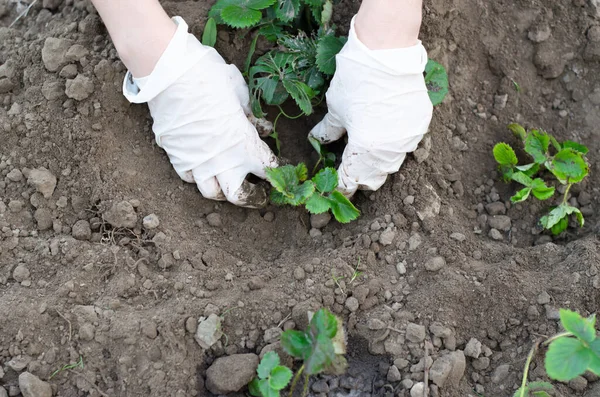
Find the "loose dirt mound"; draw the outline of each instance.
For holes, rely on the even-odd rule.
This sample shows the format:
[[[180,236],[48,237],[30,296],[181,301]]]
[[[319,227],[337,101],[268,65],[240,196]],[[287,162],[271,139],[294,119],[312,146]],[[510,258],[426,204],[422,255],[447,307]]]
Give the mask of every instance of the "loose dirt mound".
[[[424,380],[424,363],[432,363],[430,396],[512,396],[528,351],[536,338],[557,332],[557,307],[568,307],[587,315],[597,312],[600,259],[598,247],[600,186],[598,167],[600,111],[600,12],[584,0],[491,2],[471,0],[427,1],[422,38],[432,58],[447,66],[451,80],[451,96],[435,112],[434,121],[420,151],[377,193],[357,195],[363,218],[347,226],[310,217],[300,210],[271,207],[259,212],[203,200],[194,187],[180,181],[162,151],[154,144],[147,108],[129,105],[120,93],[124,68],[91,4],[78,0],[40,0],[10,29],[22,6],[15,1],[0,1],[0,397],[37,384],[21,374],[24,370],[50,383],[56,396],[206,396],[205,371],[217,357],[278,349],[276,328],[303,327],[307,311],[324,305],[345,318],[349,338],[351,366],[346,376],[314,378],[313,395],[409,396],[411,385]],[[586,214],[586,226],[554,241],[535,227],[543,207],[530,204],[511,206],[508,199],[515,188],[498,182],[491,150],[495,142],[513,140],[505,126],[514,121],[546,129],[558,137],[582,142],[590,147],[591,175],[570,200]],[[310,159],[311,149],[305,137],[320,115],[305,121],[281,121],[283,155],[294,161]],[[209,4],[195,1],[163,2],[169,13],[184,16],[197,36],[202,32]],[[224,335],[209,349],[202,349],[194,337],[199,318],[219,314]],[[217,47],[228,60],[240,64],[244,58],[249,37],[220,30]],[[598,378],[588,374],[567,385],[559,385],[556,396],[600,396]],[[336,23],[343,30],[358,7],[358,1],[343,1],[335,6]],[[499,241],[489,238],[490,222],[502,229]],[[540,359],[530,378],[545,378]],[[423,339],[433,342],[426,361]]]

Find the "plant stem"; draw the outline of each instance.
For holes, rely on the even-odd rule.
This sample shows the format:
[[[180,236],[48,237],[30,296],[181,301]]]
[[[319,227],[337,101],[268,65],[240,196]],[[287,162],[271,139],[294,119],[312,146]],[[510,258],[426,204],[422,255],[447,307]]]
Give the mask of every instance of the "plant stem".
[[[316,163],[312,171],[312,175],[315,175],[316,172],[318,167],[321,163],[323,159],[324,158],[320,155],[318,162]]]
[[[570,332],[564,332],[555,335],[549,338],[545,341],[543,343],[544,346],[546,346],[550,344],[552,342],[556,340],[565,337],[569,337],[574,335]]]
[[[293,394],[295,390],[297,383],[300,377],[304,370],[304,365],[302,365],[294,377],[292,383],[290,387],[290,390],[289,397],[293,397]]]
[[[308,394],[308,386],[309,376],[306,372],[304,381],[302,397],[306,397]]]
[[[571,183],[569,183],[565,191],[562,202],[563,205],[567,203],[567,200],[570,189],[571,188],[573,184]]]

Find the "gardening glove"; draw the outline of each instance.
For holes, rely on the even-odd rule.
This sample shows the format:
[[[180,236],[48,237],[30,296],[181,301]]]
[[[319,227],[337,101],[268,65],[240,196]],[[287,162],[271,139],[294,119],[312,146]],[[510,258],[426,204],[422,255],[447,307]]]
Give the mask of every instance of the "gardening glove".
[[[249,173],[265,179],[265,167],[278,167],[277,158],[260,138],[253,122],[265,126],[253,117],[250,109],[248,88],[239,70],[233,65],[228,65],[213,48],[202,45],[193,35],[188,33],[188,25],[178,16],[173,21],[178,25],[174,36],[150,75],[142,78],[135,79],[129,71],[126,75],[123,87],[124,96],[132,103],[148,103],[154,121],[153,128],[157,144],[166,151],[175,170],[182,180],[195,184],[206,199],[226,200],[236,205],[255,208],[267,205],[267,195],[262,187],[250,183],[245,179]],[[270,126],[266,125],[266,134]]]
[[[350,198],[358,189],[376,190],[383,185],[388,175],[398,171],[407,154],[415,150],[426,132],[431,120],[433,107],[428,95],[423,74],[427,60],[426,51],[420,42],[413,47],[385,50],[370,50],[356,36],[353,18],[347,43],[336,57],[337,69],[326,95],[328,112],[322,121],[309,134],[325,144],[338,140],[347,132],[348,140],[338,172],[339,178],[339,190]]]

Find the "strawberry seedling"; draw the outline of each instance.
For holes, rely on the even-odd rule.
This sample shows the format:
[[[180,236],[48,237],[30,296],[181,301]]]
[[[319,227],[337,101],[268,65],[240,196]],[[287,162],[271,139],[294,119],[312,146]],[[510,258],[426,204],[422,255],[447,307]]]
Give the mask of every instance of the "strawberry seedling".
[[[589,371],[600,376],[600,338],[597,338],[595,326],[596,320],[595,314],[588,318],[584,318],[577,313],[566,309],[560,309],[560,320],[565,332],[558,334],[543,341],[537,342],[531,350],[527,358],[521,386],[515,393],[513,397],[550,397],[548,392],[553,390],[552,384],[545,382],[527,382],[529,367],[540,345],[549,346],[544,360],[546,372],[550,378],[562,382],[567,382]]]
[[[326,309],[319,309],[312,317],[308,329],[304,331],[290,330],[283,332],[281,339],[282,348],[292,357],[303,360],[303,364],[296,373],[290,389],[290,397],[292,396],[298,381],[303,374],[305,375],[303,396],[307,395],[308,380],[309,376],[325,372],[331,374],[341,374],[345,372],[347,365],[344,355],[346,351],[345,338],[341,321]]]
[[[272,351],[266,353],[262,359],[257,369],[257,377],[248,385],[250,394],[256,397],[277,397],[280,395],[280,391],[287,387],[293,375],[293,373],[288,367],[280,365],[280,359],[277,353]]]
[[[556,188],[548,185],[544,179],[535,176],[548,174],[553,175],[557,182],[565,186],[563,196],[560,204],[551,208],[549,213],[540,219],[540,223],[543,228],[551,231],[554,235],[558,235],[567,229],[570,215],[574,214],[579,225],[584,226],[584,217],[579,209],[570,205],[568,201],[570,189],[573,185],[581,182],[589,174],[589,167],[585,159],[588,148],[578,143],[571,141],[558,142],[554,137],[542,130],[532,130],[528,132],[518,124],[511,124],[508,128],[523,142],[525,152],[533,159],[532,163],[520,165],[516,154],[510,145],[503,143],[496,144],[493,150],[494,157],[499,165],[499,170],[504,181],[508,182],[513,181],[525,186],[510,199],[514,204],[526,201],[531,195],[540,200],[547,200],[554,196]]]
[[[312,214],[320,214],[331,210],[336,220],[341,223],[348,223],[359,217],[360,213],[352,203],[340,192],[336,190],[338,183],[338,175],[336,170],[332,168],[326,168],[319,171],[312,179],[308,180],[308,171],[306,165],[302,163],[296,166],[288,165],[276,168],[267,168],[266,177],[273,187],[271,194],[271,200],[274,204],[281,205],[285,204],[295,206],[303,205]]]

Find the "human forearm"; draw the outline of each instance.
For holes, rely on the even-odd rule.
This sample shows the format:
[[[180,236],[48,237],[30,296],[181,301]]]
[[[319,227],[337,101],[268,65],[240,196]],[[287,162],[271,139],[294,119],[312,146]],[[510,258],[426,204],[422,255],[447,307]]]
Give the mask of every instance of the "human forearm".
[[[409,47],[417,44],[422,17],[422,0],[363,0],[362,4],[355,20],[355,27],[359,40],[369,48],[373,50],[400,48]]]
[[[110,35],[122,61],[135,77],[143,77],[149,75],[167,47],[176,30],[176,26],[170,19],[157,0],[92,0],[93,4],[99,13]]]

